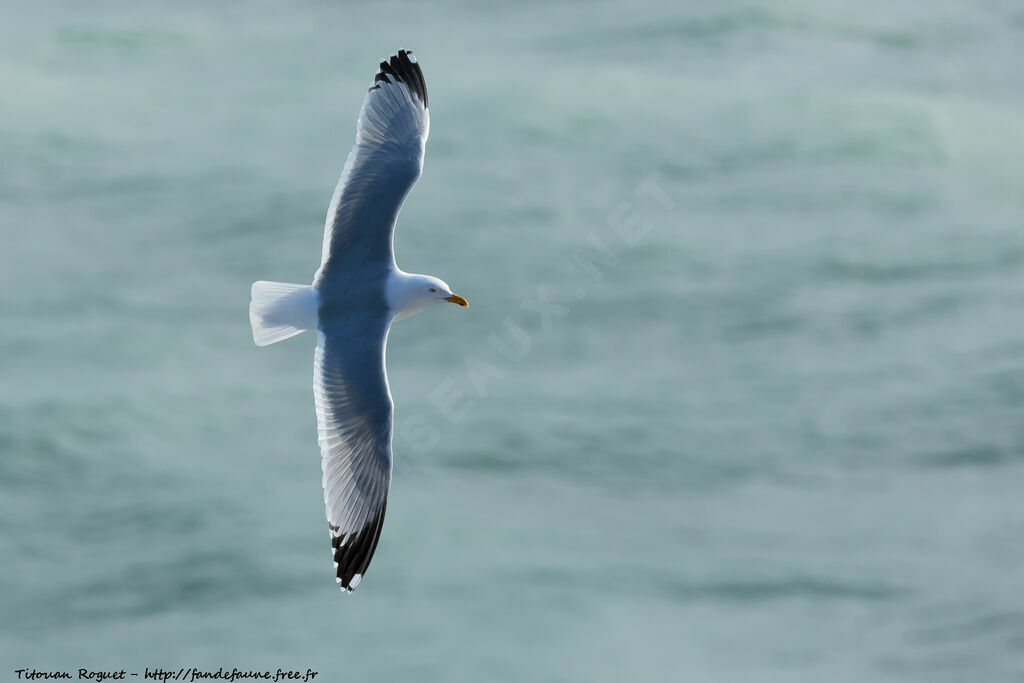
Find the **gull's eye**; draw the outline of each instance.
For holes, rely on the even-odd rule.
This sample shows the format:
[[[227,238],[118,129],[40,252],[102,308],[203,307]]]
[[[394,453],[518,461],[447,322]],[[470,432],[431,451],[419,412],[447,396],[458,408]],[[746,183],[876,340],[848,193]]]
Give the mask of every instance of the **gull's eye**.
[[[434,293],[436,293],[437,290],[434,288],[429,288],[429,292]]]

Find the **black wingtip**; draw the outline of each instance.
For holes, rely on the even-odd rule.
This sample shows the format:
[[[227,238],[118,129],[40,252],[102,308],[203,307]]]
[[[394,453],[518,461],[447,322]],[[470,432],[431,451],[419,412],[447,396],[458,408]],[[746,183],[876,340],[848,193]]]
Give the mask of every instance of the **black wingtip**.
[[[352,592],[361,580],[372,558],[378,543],[386,510],[386,500],[376,513],[358,532],[345,534],[337,526],[330,524],[334,563],[336,568],[336,579],[342,589],[347,592]]]
[[[379,70],[374,79],[374,84],[369,90],[379,89],[382,81],[386,83],[399,82],[405,83],[416,96],[422,101],[425,108],[429,106],[428,95],[423,74],[414,54],[411,50],[402,49],[385,61],[380,62]]]

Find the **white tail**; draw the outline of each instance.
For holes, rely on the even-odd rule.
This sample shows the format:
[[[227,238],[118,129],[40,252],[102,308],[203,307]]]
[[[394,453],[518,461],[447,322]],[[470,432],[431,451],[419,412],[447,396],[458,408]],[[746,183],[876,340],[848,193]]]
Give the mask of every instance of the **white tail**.
[[[252,284],[249,312],[254,341],[257,346],[265,346],[292,337],[317,325],[318,294],[314,286],[266,281],[257,281]]]

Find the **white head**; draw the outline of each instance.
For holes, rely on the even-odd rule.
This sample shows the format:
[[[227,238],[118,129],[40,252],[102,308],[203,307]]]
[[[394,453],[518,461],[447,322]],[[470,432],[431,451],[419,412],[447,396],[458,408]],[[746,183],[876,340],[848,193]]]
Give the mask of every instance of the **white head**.
[[[468,302],[462,297],[453,293],[450,287],[443,281],[435,277],[424,275],[403,273],[399,271],[388,281],[387,294],[389,307],[396,313],[396,320],[413,315],[434,304],[445,302],[454,303],[463,307],[468,306]]]

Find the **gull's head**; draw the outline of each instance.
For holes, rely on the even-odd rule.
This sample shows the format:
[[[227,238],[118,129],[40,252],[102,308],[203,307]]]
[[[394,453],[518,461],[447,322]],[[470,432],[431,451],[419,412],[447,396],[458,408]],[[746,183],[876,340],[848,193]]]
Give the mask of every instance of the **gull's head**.
[[[436,277],[424,275],[411,275],[403,273],[395,280],[389,283],[388,290],[389,305],[396,314],[398,319],[410,316],[438,303],[453,303],[463,307],[468,306],[468,302],[463,297],[453,293],[448,284]]]
[[[456,294],[454,294],[448,284],[437,278],[430,276],[421,276],[425,279],[422,285],[425,289],[424,295],[430,304],[443,302],[454,303],[463,307],[468,307],[468,303],[466,299]]]

